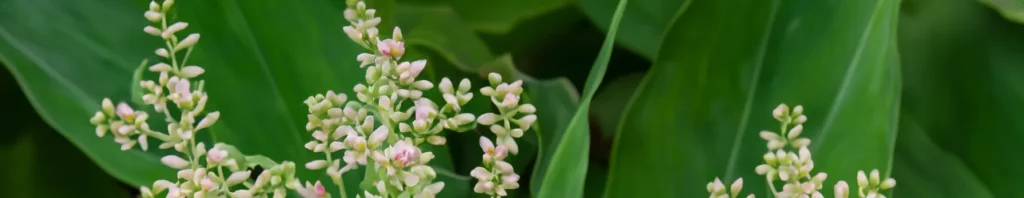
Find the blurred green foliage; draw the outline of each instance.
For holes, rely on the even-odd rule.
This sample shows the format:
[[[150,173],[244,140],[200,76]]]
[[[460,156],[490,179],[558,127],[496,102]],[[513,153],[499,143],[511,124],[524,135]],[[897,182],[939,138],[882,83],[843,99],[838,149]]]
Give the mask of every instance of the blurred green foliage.
[[[1024,177],[1024,145],[1024,110],[1024,26],[1020,25],[1023,2],[1014,0],[852,0],[830,1],[796,0],[634,0],[626,2],[617,32],[613,21],[619,0],[368,0],[385,19],[382,31],[396,24],[404,30],[410,59],[429,59],[426,79],[469,77],[478,88],[487,72],[497,72],[525,80],[526,100],[538,107],[539,124],[523,137],[519,154],[510,159],[521,176],[522,188],[511,191],[513,197],[705,197],[705,183],[717,176],[727,180],[744,177],[746,193],[764,194],[765,182],[753,170],[766,150],[756,132],[778,129],[768,112],[778,104],[805,105],[809,119],[804,135],[812,138],[817,170],[829,172],[826,193],[837,180],[852,181],[856,170],[878,168],[900,181],[891,195],[903,197],[1024,197],[1017,180]],[[0,190],[10,197],[129,197],[137,185],[150,185],[153,180],[174,177],[172,172],[157,161],[168,152],[135,150],[123,152],[107,138],[97,138],[87,121],[103,97],[129,101],[132,73],[143,59],[152,59],[159,40],[143,33],[146,1],[60,0],[0,0],[0,62],[6,69],[0,77],[0,92],[5,96],[4,137],[0,142]],[[203,34],[191,61],[205,67],[211,108],[223,112],[222,122],[199,138],[235,144],[242,152],[262,154],[278,160],[304,162],[316,157],[300,146],[310,139],[303,129],[305,110],[301,102],[308,96],[330,90],[345,92],[364,77],[353,59],[359,50],[342,32],[344,0],[283,1],[279,0],[178,0],[177,17],[191,23],[186,31]],[[432,163],[447,186],[440,197],[478,197],[471,190],[476,181],[466,176],[481,160],[477,137],[490,134],[485,128],[466,133],[450,133],[448,146],[427,148],[439,154]],[[349,194],[356,193],[362,170],[346,174]],[[477,113],[491,110],[486,100],[467,104],[465,110]],[[299,170],[304,178],[327,178],[318,172]]]

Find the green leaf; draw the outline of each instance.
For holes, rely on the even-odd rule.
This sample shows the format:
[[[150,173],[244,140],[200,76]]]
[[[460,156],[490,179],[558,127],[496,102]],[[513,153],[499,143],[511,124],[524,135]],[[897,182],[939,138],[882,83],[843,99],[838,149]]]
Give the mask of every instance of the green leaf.
[[[544,177],[554,156],[553,155],[562,138],[565,134],[567,128],[572,119],[575,112],[579,107],[579,96],[574,86],[565,78],[545,81],[525,81],[524,86],[526,92],[530,97],[530,103],[540,110],[536,112],[538,119],[544,121],[543,123],[538,123],[534,130],[537,134],[540,146],[537,158],[530,181],[530,189],[523,189],[531,191],[531,194],[538,194],[541,188]]]
[[[604,137],[600,138],[610,139],[614,134],[617,129],[625,109],[633,94],[644,77],[645,73],[638,72],[624,75],[613,80],[602,88],[595,96],[594,100],[590,107],[592,116],[596,119],[596,124]]]
[[[621,19],[628,0],[621,0],[612,19],[611,25],[593,67],[590,72],[585,84],[580,104],[564,133],[554,150],[551,159],[541,183],[532,185],[542,185],[537,194],[538,197],[583,197],[584,188],[589,160],[589,147],[590,140],[589,135],[588,108],[597,89],[600,85],[606,71],[614,45],[619,23]]]
[[[934,144],[966,165],[967,171],[952,170],[944,175],[931,175],[920,180],[952,177],[969,178],[965,173],[973,173],[990,193],[976,193],[971,197],[1019,197],[1024,195],[1015,184],[1019,178],[1024,177],[1024,169],[1019,168],[1024,159],[1012,153],[1024,149],[1020,143],[1024,137],[1019,131],[1024,130],[1024,125],[1019,122],[1021,103],[1024,84],[1021,66],[1024,62],[1024,46],[1019,45],[1024,39],[1024,26],[1005,19],[983,5],[968,1],[943,0],[939,1],[924,1],[911,4],[903,14],[900,25],[900,52],[904,59],[905,90],[904,110],[919,126]],[[895,193],[915,197],[933,194],[913,188],[904,193],[898,186]],[[919,188],[943,189],[948,183],[937,181],[929,181]],[[964,179],[965,186],[957,186],[966,193],[975,192],[970,180]],[[940,167],[949,169],[960,168],[954,164]],[[918,172],[905,173],[894,172],[898,175],[911,175]],[[944,191],[951,196],[962,194]],[[900,139],[904,137],[901,130]]]
[[[769,114],[778,104],[803,105],[808,118],[803,136],[812,139],[811,151],[815,154],[815,172],[829,172],[828,186],[839,180],[853,181],[856,171],[878,168],[888,175],[897,126],[900,83],[900,71],[895,45],[895,29],[898,0],[825,2],[754,1],[750,2],[694,0],[669,30],[658,57],[623,115],[615,140],[605,197],[707,197],[706,184],[718,176],[729,183],[738,178],[745,178],[743,194],[767,192],[766,181],[753,170],[763,161],[762,156],[767,151],[766,144],[757,134],[760,130],[778,130],[779,124]],[[823,194],[831,194],[831,188],[822,188]]]
[[[353,58],[362,50],[345,37],[341,27],[341,11],[333,9],[326,1],[188,1],[176,2],[176,18],[190,23],[185,32],[200,32],[203,38],[192,53],[189,63],[202,66],[207,70],[201,78],[206,80],[206,89],[210,94],[208,110],[221,111],[223,116],[214,127],[214,140],[234,145],[244,153],[261,154],[278,161],[307,162],[322,156],[303,149],[302,145],[311,138],[303,128],[306,111],[302,103],[305,97],[331,89],[346,92],[364,76]],[[174,177],[174,171],[160,164],[159,158],[168,152],[119,151],[118,146],[108,138],[97,138],[86,120],[98,109],[100,99],[108,96],[115,100],[129,100],[132,72],[140,59],[154,58],[152,51],[161,46],[160,39],[143,33],[140,29],[149,23],[141,15],[146,9],[145,4],[91,0],[68,2],[52,0],[7,0],[0,9],[0,59],[17,78],[35,108],[47,122],[81,149],[107,172],[132,185],[147,185],[157,179]],[[305,177],[323,175],[322,171],[298,170],[299,175]],[[350,186],[351,195],[358,189]],[[209,136],[207,132],[200,132],[199,136]]]
[[[671,27],[673,20],[683,13],[686,9],[691,0],[633,0],[627,7],[623,18],[622,29],[629,30],[620,32],[618,36],[617,41],[622,43],[625,47],[648,59],[655,59],[667,30]],[[580,0],[580,6],[584,12],[591,20],[602,29],[608,31],[610,24],[610,20],[616,7],[618,1],[614,0]]]
[[[1009,20],[1013,21],[1017,23],[1024,23],[1024,1],[1018,0],[979,0],[980,2],[985,4],[991,7],[996,10],[1004,17]]]
[[[959,197],[994,197],[985,185],[972,171],[969,167],[956,156],[943,150],[939,145],[935,144],[914,121],[902,120],[894,158],[893,178],[897,178],[898,184],[894,192],[898,197],[931,197],[935,198],[946,197],[952,198]]]
[[[535,17],[562,7],[571,5],[572,0],[493,0],[489,1],[467,0],[441,0],[432,3],[440,3],[449,6],[474,30],[496,34],[503,34],[508,32],[518,23],[530,18]]]

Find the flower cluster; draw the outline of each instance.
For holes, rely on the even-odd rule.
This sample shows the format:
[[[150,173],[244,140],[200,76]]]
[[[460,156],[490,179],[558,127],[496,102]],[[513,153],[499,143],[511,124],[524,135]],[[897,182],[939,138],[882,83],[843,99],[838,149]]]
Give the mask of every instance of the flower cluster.
[[[538,118],[533,114],[537,109],[531,104],[519,104],[520,96],[523,90],[522,85],[522,80],[518,80],[511,83],[503,83],[500,75],[492,72],[488,77],[491,86],[479,89],[482,95],[489,96],[492,102],[499,109],[499,114],[491,113],[485,113],[478,118],[477,122],[482,125],[490,125],[490,130],[496,135],[497,146],[487,137],[480,137],[480,145],[484,152],[482,166],[474,169],[470,174],[479,181],[474,188],[475,193],[482,193],[494,196],[507,196],[506,189],[515,189],[519,187],[518,181],[520,177],[514,171],[512,165],[504,161],[510,152],[514,155],[518,153],[518,146],[514,139],[522,136],[525,130],[529,129]],[[513,128],[512,123],[516,124],[517,128]]]
[[[434,182],[437,176],[433,168],[426,164],[434,158],[434,153],[421,151],[421,145],[446,145],[445,130],[461,132],[473,130],[478,122],[490,127],[497,137],[498,147],[487,137],[481,137],[481,145],[485,152],[484,165],[471,173],[479,179],[476,192],[506,196],[505,189],[517,189],[519,177],[505,160],[509,152],[515,154],[519,151],[515,140],[536,121],[535,108],[528,104],[519,105],[522,82],[502,83],[500,74],[489,75],[491,86],[481,89],[481,95],[490,96],[501,114],[488,113],[478,119],[474,114],[462,112],[462,107],[473,98],[470,81],[464,78],[456,85],[446,77],[437,84],[445,103],[440,105],[422,95],[435,87],[433,82],[416,79],[427,65],[426,60],[400,61],[405,51],[400,28],[395,27],[392,38],[381,40],[376,27],[382,20],[360,0],[348,0],[344,16],[352,25],[343,28],[351,39],[369,51],[356,56],[361,68],[366,68],[366,82],[354,86],[355,100],[349,100],[348,95],[331,91],[313,96],[304,101],[308,108],[306,129],[311,132],[313,140],[304,145],[308,150],[324,154],[324,158],[306,162],[305,167],[312,170],[325,169],[325,173],[338,185],[342,198],[346,197],[342,174],[365,165],[367,172],[364,192],[356,197],[433,197],[444,188],[444,182]],[[219,143],[208,149],[207,144],[196,140],[197,133],[214,125],[220,117],[220,112],[206,112],[208,96],[204,90],[205,81],[196,79],[206,71],[202,67],[186,64],[200,34],[194,33],[180,39],[177,34],[188,27],[188,22],[168,22],[174,0],[166,0],[161,4],[151,2],[149,10],[143,16],[154,24],[144,28],[144,32],[163,39],[166,46],[156,50],[155,54],[167,60],[147,67],[149,71],[160,74],[157,80],[139,80],[142,103],[152,106],[156,113],[162,113],[167,124],[167,133],[150,129],[148,122],[149,114],[144,111],[136,111],[127,103],[114,104],[110,99],[103,99],[102,108],[90,120],[101,138],[110,131],[123,151],[138,145],[147,150],[149,137],[161,140],[160,149],[173,149],[179,153],[161,157],[161,163],[177,170],[175,181],[159,180],[150,187],[140,187],[141,197],[154,197],[166,192],[166,197],[285,197],[289,190],[308,198],[330,197],[321,182],[301,181],[295,177],[295,163],[286,161],[279,163],[259,155],[247,156],[231,145]],[[333,155],[343,151],[341,159]],[[252,172],[259,166],[265,171]]]
[[[154,197],[165,192],[168,198],[191,197],[201,198],[206,197],[285,197],[287,189],[292,189],[307,197],[326,197],[325,192],[319,182],[302,186],[294,176],[295,168],[292,162],[277,163],[260,156],[244,156],[233,146],[219,143],[208,149],[206,143],[195,140],[198,132],[215,124],[220,117],[220,112],[205,112],[208,96],[204,89],[204,81],[195,79],[206,71],[200,66],[187,64],[188,58],[199,39],[199,33],[192,33],[182,39],[176,34],[188,28],[188,23],[169,21],[168,13],[173,9],[174,0],[166,0],[161,3],[151,2],[144,16],[154,25],[146,26],[142,31],[165,40],[165,45],[154,52],[167,60],[150,66],[148,70],[159,74],[158,80],[143,80],[138,82],[141,89],[143,103],[152,106],[155,112],[162,113],[167,124],[167,133],[152,130],[147,121],[150,115],[144,111],[136,111],[129,104],[122,102],[115,107],[110,99],[103,99],[100,110],[90,120],[96,127],[96,135],[102,137],[109,131],[114,135],[114,141],[122,145],[121,150],[129,150],[137,144],[144,150],[148,150],[148,140],[151,136],[164,142],[157,147],[163,149],[173,149],[180,153],[164,156],[160,160],[163,164],[177,170],[176,181],[162,180],[155,181],[151,188],[146,186],[140,187],[141,197]],[[265,169],[254,181],[250,181],[251,172],[248,168],[260,165]]]
[[[765,175],[767,180],[771,184],[777,180],[785,182],[782,192],[775,191],[774,185],[770,186],[777,197],[800,197],[804,196],[817,197],[823,197],[819,191],[823,186],[823,182],[828,177],[826,173],[813,174],[814,163],[809,148],[810,140],[799,136],[803,131],[803,123],[807,121],[807,117],[803,113],[803,106],[797,106],[791,109],[783,103],[773,111],[773,115],[781,124],[781,133],[766,131],[759,132],[761,137],[767,141],[768,152],[764,156],[765,163],[756,167],[755,171],[760,175]]]
[[[813,173],[814,163],[811,152],[807,147],[811,144],[811,140],[800,136],[804,129],[803,125],[807,120],[807,116],[803,114],[804,108],[799,105],[791,108],[784,104],[780,104],[772,113],[774,118],[781,123],[781,129],[779,133],[768,131],[763,131],[758,135],[767,142],[768,151],[763,157],[765,163],[756,167],[755,172],[760,175],[764,175],[774,196],[783,198],[810,197],[819,198],[824,197],[819,191],[824,187],[824,181],[828,178],[825,172]],[[870,180],[862,170],[858,174],[858,193],[860,197],[879,198],[885,198],[879,191],[891,189],[895,186],[895,180],[891,178],[881,180],[877,168],[871,172]],[[708,190],[712,197],[728,197],[720,180],[716,178],[714,182],[708,183]],[[835,186],[835,198],[847,198],[849,194],[849,185],[844,181],[839,181]],[[733,185],[731,191],[731,197],[735,198],[742,187],[742,179],[738,179]],[[776,189],[775,181],[784,181],[782,192]]]
[[[395,27],[392,38],[381,40],[377,26],[382,19],[374,16],[375,10],[366,8],[364,1],[348,1],[344,17],[352,24],[343,28],[349,38],[370,52],[355,56],[361,68],[366,68],[365,82],[354,86],[355,100],[349,101],[348,95],[331,91],[310,97],[305,102],[309,109],[307,130],[312,132],[313,140],[305,145],[307,149],[324,154],[326,158],[307,162],[306,167],[314,170],[326,168],[326,172],[344,193],[341,175],[362,165],[368,167],[368,183],[373,185],[374,189],[367,189],[359,196],[374,197],[385,197],[403,195],[412,195],[416,197],[432,197],[443,189],[444,182],[433,182],[437,173],[427,164],[435,155],[431,152],[423,152],[420,148],[421,144],[444,145],[447,139],[441,133],[445,130],[466,131],[474,127],[476,118],[473,114],[461,112],[461,107],[472,99],[471,84],[468,79],[462,79],[456,88],[449,78],[443,78],[438,86],[446,103],[442,106],[423,96],[423,92],[434,89],[434,82],[416,79],[426,66],[427,60],[401,61],[405,50],[400,28]],[[341,159],[333,159],[332,154],[343,151],[344,155]]]

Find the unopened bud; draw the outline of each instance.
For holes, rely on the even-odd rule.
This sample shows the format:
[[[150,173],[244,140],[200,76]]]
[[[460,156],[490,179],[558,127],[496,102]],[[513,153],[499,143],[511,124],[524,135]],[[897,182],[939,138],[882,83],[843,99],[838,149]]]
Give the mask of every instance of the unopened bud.
[[[869,183],[868,177],[867,176],[863,170],[859,171],[858,170],[857,177],[858,186],[863,187],[861,188],[868,187]]]
[[[834,188],[835,196],[837,198],[847,198],[849,194],[849,187],[846,181],[838,181]]]
[[[182,67],[181,74],[186,78],[193,78],[202,74],[206,71],[201,67],[192,65],[193,66],[187,66],[183,68]]]
[[[730,193],[734,196],[732,197],[736,197],[743,187],[743,179],[741,178],[739,178],[731,184],[730,189]]]
[[[887,179],[886,179],[880,184],[879,188],[881,188],[881,190],[887,190],[891,188],[895,187],[896,183],[895,179],[889,178]]]
[[[446,94],[450,94],[454,93],[453,85],[451,81],[449,79],[445,77],[446,78],[442,78],[441,82],[439,84],[439,88],[442,93]]]
[[[417,89],[422,90],[427,90],[433,88],[433,84],[430,82],[426,80],[422,80],[414,82],[413,86]],[[449,85],[450,87],[450,84]]]
[[[155,64],[149,67],[149,70],[153,72],[166,72],[170,70],[171,68],[171,66],[165,63],[157,63],[159,64]]]
[[[305,164],[305,166],[307,169],[314,170],[318,170],[323,168],[327,165],[327,161],[323,160],[315,160]]]
[[[446,138],[442,136],[429,136],[427,140],[430,144],[435,145],[444,145],[446,142]]]
[[[146,26],[143,31],[151,35],[156,36],[160,36],[162,32],[161,30],[155,27],[151,26]]]
[[[180,169],[184,168],[189,165],[189,162],[175,155],[168,155],[161,158],[161,162],[166,165],[172,168],[179,169]]]
[[[496,86],[502,82],[502,77],[500,74],[496,73],[490,73],[488,76],[489,84],[490,82],[491,86]]]
[[[400,28],[396,26],[393,31],[393,36],[392,34],[393,39],[400,41],[404,40],[403,39],[403,36]],[[369,17],[373,17],[372,14],[369,13],[373,9],[369,10],[367,10],[367,15],[370,15]]]
[[[870,172],[869,179],[870,185],[874,186],[879,184],[880,182],[880,174],[878,170],[879,169],[874,169]]]
[[[179,42],[177,46],[175,46],[175,51],[176,51],[194,46],[198,41],[200,38],[200,34],[198,33],[192,33],[185,38]]]
[[[803,127],[802,125],[797,125],[794,127],[788,132],[787,137],[788,139],[792,140],[797,138],[802,133]]]
[[[169,57],[169,53],[166,48],[160,48],[156,50],[155,53],[156,54],[159,56],[167,58]]]
[[[204,119],[200,121],[196,128],[196,130],[206,128],[217,122],[217,119],[218,121],[220,115],[219,111],[214,112],[208,113]]]
[[[146,19],[150,21],[151,22],[160,22],[162,19],[163,15],[159,12],[151,11],[146,11],[144,15]]]
[[[775,108],[772,113],[773,113],[773,117],[774,117],[778,120],[783,120],[785,116],[788,116],[789,108],[788,106],[784,104],[781,104]]]
[[[522,104],[518,109],[520,113],[531,114],[532,114],[536,112],[536,108],[534,105],[530,104]]]

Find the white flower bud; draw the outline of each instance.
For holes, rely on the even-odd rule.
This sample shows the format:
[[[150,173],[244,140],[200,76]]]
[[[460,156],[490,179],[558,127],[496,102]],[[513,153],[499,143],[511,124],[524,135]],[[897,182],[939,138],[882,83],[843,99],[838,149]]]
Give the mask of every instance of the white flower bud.
[[[868,178],[864,171],[860,170],[862,171],[858,171],[857,176],[858,187],[859,186],[863,188],[864,187],[868,187],[869,183]]]
[[[510,135],[514,138],[518,138],[521,137],[524,133],[523,129],[515,128],[517,129],[513,129],[510,131]]]
[[[497,125],[492,125],[490,128],[491,131],[495,134],[499,136],[501,136],[505,135],[507,131],[506,131],[504,127]]]
[[[148,150],[148,136],[144,134],[140,135],[139,135],[138,139],[137,137],[138,142],[142,149],[144,151]]]
[[[485,113],[477,118],[477,122],[480,124],[485,125],[492,125],[497,121],[498,117],[499,116],[493,113]]]
[[[772,170],[772,169],[769,165],[765,164],[761,164],[755,168],[755,172],[759,175],[764,175],[768,173],[768,172]]]
[[[147,11],[146,13],[145,11],[144,17],[151,22],[159,22],[163,19],[163,15],[159,12],[153,11]]]
[[[204,73],[205,71],[204,69],[198,66],[193,65],[191,66],[187,66],[183,68],[182,67],[181,74],[186,78],[193,78],[198,76]]]
[[[391,104],[392,105],[390,98],[385,96],[381,96],[378,100],[378,106],[385,109],[390,109],[392,108]]]
[[[305,164],[305,167],[310,170],[318,170],[323,168],[327,165],[327,161],[325,160],[315,160]]]
[[[519,101],[520,97],[514,94],[506,94],[501,104],[503,107],[508,108],[513,108],[517,106]]]
[[[528,130],[533,124],[537,119],[537,116],[533,114],[529,114],[531,115],[527,115],[519,119],[517,124],[525,130]]]
[[[253,197],[252,193],[248,190],[237,190],[231,193],[232,197],[243,198],[249,198]]]
[[[349,21],[353,21],[356,20],[357,14],[355,10],[351,8],[346,8],[344,11],[343,15],[345,19]]]
[[[153,72],[166,72],[170,70],[171,68],[171,66],[165,63],[157,63],[159,64],[155,64],[149,67],[149,70]]]
[[[797,125],[791,129],[787,134],[787,138],[791,140],[796,139],[802,133],[803,127],[802,125]]]
[[[743,179],[741,178],[739,178],[733,182],[730,187],[730,192],[733,196],[731,197],[736,197],[743,187]]]
[[[433,88],[433,84],[430,82],[426,80],[419,80],[421,81],[416,81],[413,85],[416,89],[423,90],[428,90],[432,88]]]
[[[882,190],[887,190],[894,187],[896,184],[896,183],[895,179],[889,178],[887,179],[886,179],[880,184],[879,188]]]
[[[168,155],[161,158],[161,162],[166,165],[172,168],[179,169],[180,169],[184,168],[189,165],[189,162],[175,155]]]
[[[143,31],[151,35],[156,36],[160,36],[162,32],[161,30],[155,27],[151,26],[146,26]]]
[[[496,86],[500,83],[502,82],[502,77],[500,74],[496,73],[490,73],[488,76],[489,84],[490,82],[491,86]]]
[[[195,130],[206,128],[210,126],[218,121],[220,115],[219,111],[214,112],[208,113],[204,119],[200,121]]]
[[[373,40],[377,40],[378,36],[379,36],[379,32],[377,28],[375,27],[371,27],[366,30],[367,36],[368,39]]]
[[[793,108],[792,116],[798,116],[803,114],[804,108],[802,105],[798,105]]]
[[[251,173],[250,171],[241,171],[239,172],[235,172],[230,175],[227,179],[226,182],[229,187],[235,185],[242,183],[250,177]]]
[[[835,185],[834,190],[835,198],[848,198],[849,192],[849,187],[846,181],[840,181]]]
[[[160,48],[156,50],[155,53],[156,54],[159,56],[166,58],[170,57],[169,56],[169,53],[166,48]]]
[[[162,9],[163,11],[167,11],[171,9],[171,8],[174,4],[174,0],[165,0],[162,5]]]
[[[194,46],[198,41],[200,38],[200,34],[198,33],[192,33],[178,43],[179,44],[175,46],[175,51],[176,51]]]
[[[354,27],[350,26],[345,26],[344,25],[343,30],[347,35],[348,37],[354,41],[358,42],[362,42],[363,38],[363,37],[362,33],[355,29]]]
[[[496,166],[498,171],[504,174],[510,173],[514,173],[513,167],[510,163],[503,161],[496,161]]]
[[[443,77],[441,81],[439,84],[439,88],[442,93],[446,94],[450,94],[454,93],[453,85],[451,81],[446,77],[444,79]]]
[[[215,147],[215,148],[211,149],[207,155],[207,161],[210,163],[215,164],[219,164],[229,155],[228,151],[221,149]]]
[[[781,121],[786,116],[788,116],[789,107],[788,106],[784,104],[781,104],[775,108],[772,113],[773,113],[773,117]]]
[[[779,136],[777,133],[770,131],[761,131],[759,134],[761,138],[767,141],[778,140]]]
[[[184,22],[176,22],[167,28],[164,33],[165,35],[168,34],[173,34],[179,31],[183,30],[188,27],[188,23]]]
[[[800,138],[796,140],[795,140],[791,143],[793,147],[798,147],[796,148],[810,146],[811,140],[807,138]]]
[[[492,87],[484,87],[480,89],[480,93],[483,95],[488,96],[494,96],[492,95],[496,92],[495,91]]]
[[[378,145],[386,139],[389,134],[389,130],[388,128],[384,126],[380,126],[370,135],[369,140],[369,144],[372,145]]]
[[[118,116],[125,120],[130,122],[134,120],[135,116],[135,112],[134,111],[127,103],[123,102],[119,103],[116,109],[116,112]]]
[[[328,136],[326,132],[319,130],[315,130],[317,131],[313,132],[312,137],[317,140],[322,141],[327,141]]]
[[[536,111],[536,109],[534,105],[530,104],[522,104],[518,109],[520,113],[531,114],[535,113]]]
[[[879,169],[874,169],[870,172],[869,179],[870,185],[873,186],[878,185],[880,182],[880,174],[878,170]]]
[[[393,29],[393,33],[392,37],[396,40],[401,41],[403,40],[403,37],[401,29],[397,26]],[[367,10],[367,15],[370,15],[368,16],[373,17],[371,13],[369,12],[373,9],[369,10]]]
[[[795,124],[802,124],[806,122],[807,121],[807,117],[805,115],[801,115],[797,117],[794,121]]]
[[[763,156],[763,158],[768,165],[772,165],[776,164],[778,159],[776,155],[770,151]]]

